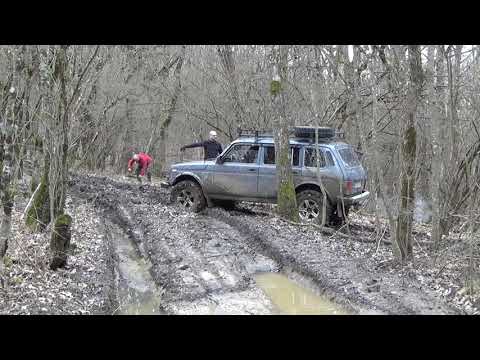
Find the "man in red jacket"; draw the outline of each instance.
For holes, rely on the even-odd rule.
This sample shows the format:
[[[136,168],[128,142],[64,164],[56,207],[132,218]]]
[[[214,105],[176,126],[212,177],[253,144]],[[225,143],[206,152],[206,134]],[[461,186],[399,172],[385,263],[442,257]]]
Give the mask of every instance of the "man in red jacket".
[[[137,180],[141,182],[140,176],[145,176],[146,173],[147,177],[147,178],[150,183],[151,181],[151,174],[149,170],[148,169],[154,160],[147,154],[142,152],[141,152],[137,154],[134,154],[132,158],[128,161],[128,172],[131,173],[133,169],[133,165],[137,162],[137,167],[135,173],[137,177]]]

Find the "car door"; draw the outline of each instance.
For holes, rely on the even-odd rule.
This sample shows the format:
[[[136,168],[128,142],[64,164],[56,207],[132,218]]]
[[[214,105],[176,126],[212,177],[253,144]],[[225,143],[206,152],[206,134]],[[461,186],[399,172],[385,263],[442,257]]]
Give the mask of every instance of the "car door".
[[[277,178],[276,174],[275,151],[274,144],[270,145],[263,145],[260,154],[260,163],[258,179],[258,195],[260,198],[271,199],[275,199],[277,196]],[[295,146],[296,147],[291,147],[292,171],[295,184],[297,178],[301,173],[300,160],[299,162],[300,148]]]
[[[253,144],[243,144],[239,143],[232,146],[222,157],[222,163],[216,163],[213,167],[213,180],[211,185],[210,196],[220,198],[228,198],[232,197],[239,198],[253,198],[257,197],[258,170],[259,168],[258,161],[259,145]]]

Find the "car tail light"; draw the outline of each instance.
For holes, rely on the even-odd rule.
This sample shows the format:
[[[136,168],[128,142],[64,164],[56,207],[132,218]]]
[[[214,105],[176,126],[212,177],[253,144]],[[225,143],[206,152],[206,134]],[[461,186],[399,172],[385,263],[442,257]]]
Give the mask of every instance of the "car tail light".
[[[345,186],[345,194],[347,194],[347,195],[352,193],[353,183],[353,181],[349,180],[344,182]]]

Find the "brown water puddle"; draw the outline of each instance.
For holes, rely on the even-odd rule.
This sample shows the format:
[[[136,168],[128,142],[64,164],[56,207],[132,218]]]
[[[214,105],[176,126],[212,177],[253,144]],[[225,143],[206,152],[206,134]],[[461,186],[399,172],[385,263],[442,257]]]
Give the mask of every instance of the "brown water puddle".
[[[338,305],[322,297],[315,294],[311,291],[300,286],[283,275],[276,273],[263,273],[255,276],[256,283],[265,293],[270,299],[275,306],[278,314],[295,315],[344,315],[348,314],[345,310]]]
[[[120,305],[113,314],[120,315],[156,315],[160,314],[159,308],[161,303],[161,292],[157,288],[153,279],[149,271],[150,264],[138,254],[134,244],[130,239],[126,237],[118,226],[111,224],[110,231],[112,235],[114,248],[117,255],[118,261],[116,269],[117,287],[117,297]]]

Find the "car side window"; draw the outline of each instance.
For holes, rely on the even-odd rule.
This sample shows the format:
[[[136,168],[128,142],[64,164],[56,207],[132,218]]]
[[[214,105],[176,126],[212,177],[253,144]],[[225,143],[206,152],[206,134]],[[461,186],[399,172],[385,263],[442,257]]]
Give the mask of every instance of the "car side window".
[[[291,151],[292,166],[300,166],[300,148],[296,147],[292,147],[291,149],[292,153]]]
[[[325,153],[327,166],[335,166],[335,161],[334,163],[333,157],[330,151],[326,150]]]
[[[258,145],[253,145],[239,144],[233,146],[230,150],[224,157],[224,163],[228,162],[231,163],[256,163],[259,147]]]
[[[275,149],[273,146],[269,146],[264,148],[264,164],[275,164]]]
[[[273,146],[265,146],[264,151],[264,164],[268,164],[273,165],[275,164],[275,147]],[[300,156],[299,157],[300,152],[300,148],[296,147],[291,147],[291,152],[292,166],[299,166],[300,160],[299,162]]]
[[[304,163],[305,167],[317,167],[317,162],[316,149],[314,148],[305,148],[305,156]],[[320,154],[319,161],[319,166],[322,168],[326,166],[326,163],[324,153],[322,149],[319,149],[319,156]]]

